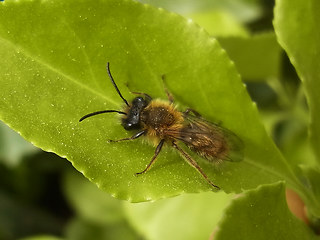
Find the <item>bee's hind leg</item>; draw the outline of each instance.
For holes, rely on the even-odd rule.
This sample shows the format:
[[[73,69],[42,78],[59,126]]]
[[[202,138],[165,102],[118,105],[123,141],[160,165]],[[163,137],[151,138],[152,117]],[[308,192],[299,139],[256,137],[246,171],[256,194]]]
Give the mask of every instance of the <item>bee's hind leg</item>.
[[[150,162],[145,169],[141,172],[136,173],[135,175],[139,175],[144,173],[148,171],[155,162],[157,158],[157,157],[161,150],[165,141],[165,139],[162,139],[159,143],[155,151],[154,155],[151,160]]]
[[[181,149],[173,140],[172,145],[175,149],[179,151],[179,152],[186,161],[200,173],[211,186],[218,190],[220,190],[220,187],[219,187],[211,182],[211,181],[203,171],[195,160],[187,153],[182,149]]]

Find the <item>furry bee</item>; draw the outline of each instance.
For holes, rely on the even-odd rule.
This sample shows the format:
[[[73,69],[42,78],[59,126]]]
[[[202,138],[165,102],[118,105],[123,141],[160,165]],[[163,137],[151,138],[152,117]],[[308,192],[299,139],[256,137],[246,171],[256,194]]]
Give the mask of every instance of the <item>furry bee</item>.
[[[138,95],[129,105],[127,100],[123,97],[112,76],[109,61],[107,64],[107,71],[112,84],[126,106],[123,111],[113,110],[104,110],[91,113],[84,116],[79,120],[80,122],[89,117],[104,113],[117,113],[123,115],[121,122],[125,130],[136,132],[132,137],[115,140],[109,140],[109,142],[117,142],[131,140],[144,136],[150,140],[157,146],[154,154],[151,160],[144,170],[135,174],[139,175],[147,172],[155,162],[165,143],[170,145],[177,150],[184,159],[201,174],[206,181],[215,189],[221,189],[210,180],[195,160],[184,150],[179,146],[178,142],[182,142],[191,150],[210,162],[214,162],[226,160],[231,161],[241,161],[243,157],[243,144],[242,140],[229,130],[222,127],[217,124],[209,122],[202,118],[198,112],[189,108],[183,112],[179,111],[173,103],[173,97],[165,87],[165,91],[168,97],[168,101],[154,100],[147,93],[132,92]]]

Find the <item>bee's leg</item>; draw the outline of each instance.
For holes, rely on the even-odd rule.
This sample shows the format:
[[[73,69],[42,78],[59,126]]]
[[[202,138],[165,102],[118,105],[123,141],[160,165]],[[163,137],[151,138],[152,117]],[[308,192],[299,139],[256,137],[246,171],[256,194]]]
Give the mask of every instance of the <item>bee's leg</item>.
[[[165,141],[165,139],[162,139],[158,145],[155,151],[154,155],[151,160],[150,162],[145,169],[141,172],[136,173],[136,175],[139,175],[144,173],[148,171],[154,163],[156,161],[157,157],[161,150]]]
[[[139,92],[131,92],[132,94],[141,95],[145,96],[145,99],[149,102],[151,102],[152,98],[151,96],[145,93]]]
[[[140,136],[144,135],[147,131],[148,130],[143,130],[139,132],[132,136],[133,137],[126,138],[115,140],[108,140],[108,142],[118,142],[122,141],[133,140],[140,137]]]
[[[149,95],[145,93],[132,91],[130,89],[128,83],[126,83],[126,85],[130,93],[138,95],[142,95],[145,96],[146,100],[148,100],[150,102],[152,99],[153,98]]]
[[[211,182],[210,180],[200,167],[195,160],[193,160],[191,156],[182,149],[173,141],[172,143],[173,147],[179,151],[179,152],[187,162],[199,172],[205,179],[210,185],[219,190],[221,188]]]
[[[191,111],[191,113],[192,113],[197,117],[201,117],[201,114],[194,110],[190,108],[187,108],[183,113],[187,115],[189,115]]]
[[[165,83],[165,77],[164,73],[161,77],[163,82],[164,88],[164,90],[167,96],[170,103],[173,103],[174,102],[174,98],[173,96],[168,90]]]

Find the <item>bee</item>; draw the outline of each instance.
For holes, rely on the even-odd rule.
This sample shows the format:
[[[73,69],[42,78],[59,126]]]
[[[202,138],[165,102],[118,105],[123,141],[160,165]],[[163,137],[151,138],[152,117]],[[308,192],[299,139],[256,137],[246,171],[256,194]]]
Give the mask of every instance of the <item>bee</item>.
[[[152,141],[157,146],[150,162],[143,171],[136,173],[138,175],[146,173],[155,162],[164,145],[170,145],[179,152],[179,153],[192,167],[196,169],[209,184],[215,189],[221,189],[212,182],[194,159],[180,146],[179,142],[184,143],[189,149],[210,162],[217,162],[225,160],[232,161],[241,161],[243,158],[243,144],[242,140],[229,130],[206,120],[196,111],[189,108],[182,112],[178,110],[174,104],[173,96],[164,88],[169,101],[154,99],[146,93],[134,92],[131,93],[139,95],[130,103],[123,97],[111,74],[109,61],[107,64],[107,71],[112,84],[120,97],[126,105],[123,111],[115,110],[103,110],[90,113],[82,117],[79,121],[83,120],[96,115],[106,113],[117,113],[124,116],[121,119],[121,123],[125,130],[136,132],[131,137],[114,140],[109,140],[109,142],[117,142],[134,140],[141,137],[145,137]]]

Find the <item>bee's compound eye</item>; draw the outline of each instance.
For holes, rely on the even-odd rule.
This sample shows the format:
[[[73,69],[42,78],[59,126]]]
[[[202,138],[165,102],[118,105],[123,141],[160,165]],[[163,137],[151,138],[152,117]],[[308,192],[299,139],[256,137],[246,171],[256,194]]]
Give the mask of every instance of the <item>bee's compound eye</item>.
[[[137,123],[131,121],[125,120],[122,122],[122,126],[123,126],[125,130],[131,130],[140,129],[140,125],[137,121]]]
[[[124,120],[122,123],[122,126],[127,130],[133,129],[132,128],[133,123],[132,125],[132,123],[127,121],[128,120]]]

